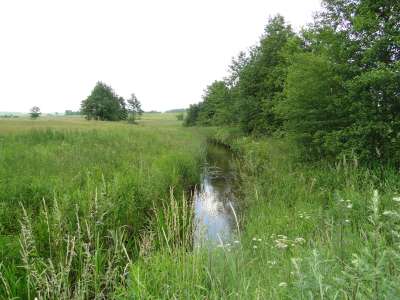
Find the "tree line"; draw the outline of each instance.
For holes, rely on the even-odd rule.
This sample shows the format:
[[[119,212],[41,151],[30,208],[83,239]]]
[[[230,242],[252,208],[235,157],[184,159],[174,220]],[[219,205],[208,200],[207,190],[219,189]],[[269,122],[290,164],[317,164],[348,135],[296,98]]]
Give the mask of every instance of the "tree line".
[[[98,82],[88,97],[82,101],[80,113],[90,120],[114,121],[127,120],[133,123],[143,112],[140,102],[133,92],[130,97],[130,98],[126,100],[122,97],[116,94],[114,90],[108,85],[102,82]]]
[[[314,159],[352,156],[366,162],[400,162],[400,64],[400,2],[396,0],[323,0],[323,10],[316,15],[313,23],[296,34],[280,15],[270,19],[259,42],[249,50],[241,53],[232,60],[227,78],[214,82],[206,88],[202,102],[190,106],[185,121],[186,126],[238,126],[244,133],[261,136],[291,136],[302,150],[304,158]]]

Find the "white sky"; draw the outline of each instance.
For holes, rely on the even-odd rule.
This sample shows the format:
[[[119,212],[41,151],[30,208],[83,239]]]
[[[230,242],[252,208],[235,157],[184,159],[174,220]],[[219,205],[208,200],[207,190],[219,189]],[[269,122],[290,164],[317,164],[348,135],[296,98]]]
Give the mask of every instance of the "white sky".
[[[145,110],[164,110],[186,107],[201,100],[204,88],[213,81],[226,75],[232,57],[257,42],[269,17],[280,12],[295,29],[312,21],[312,15],[320,6],[320,0],[129,0],[24,0],[0,0],[0,111],[26,112],[36,104],[44,112],[62,112],[66,109],[79,110],[81,100],[88,96],[97,81],[102,81],[112,86],[119,95],[127,98],[134,91]]]

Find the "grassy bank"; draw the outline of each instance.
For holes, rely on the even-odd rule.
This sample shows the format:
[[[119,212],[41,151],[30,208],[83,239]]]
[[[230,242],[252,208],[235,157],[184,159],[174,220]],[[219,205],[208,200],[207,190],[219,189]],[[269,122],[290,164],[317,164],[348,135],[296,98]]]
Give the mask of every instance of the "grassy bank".
[[[199,130],[186,130],[169,115],[151,116],[145,115],[138,125],[119,123],[86,121],[80,118],[45,118],[33,121],[26,119],[0,120],[0,298],[41,299],[71,299],[110,298],[118,287],[124,286],[128,265],[137,258],[142,250],[142,240],[148,238],[157,226],[164,226],[161,212],[157,224],[155,216],[160,208],[170,206],[170,201],[181,198],[184,191],[199,181],[199,166],[203,155],[204,137]],[[157,239],[151,247],[157,248]]]
[[[256,140],[249,138],[236,138],[231,134],[223,131],[216,135],[217,139],[228,144],[243,156],[245,207],[243,218],[244,231],[242,236],[245,247],[242,272],[239,281],[247,282],[249,288],[245,297],[311,299],[397,299],[400,294],[399,282],[400,278],[399,201],[400,176],[397,170],[388,166],[372,169],[360,166],[356,159],[344,158],[334,164],[325,162],[303,162],[289,140]]]
[[[397,170],[387,167],[372,170],[361,166],[353,159],[344,159],[334,165],[322,162],[316,163],[302,163],[290,141],[269,139],[261,140],[241,136],[233,131],[220,130],[212,135],[213,139],[226,144],[241,157],[240,167],[242,175],[243,208],[240,213],[241,232],[237,234],[237,240],[211,251],[204,249],[194,253],[176,251],[173,256],[161,252],[149,257],[141,258],[132,265],[129,287],[122,293],[123,297],[156,299],[399,299],[400,270],[399,181],[400,177]]]

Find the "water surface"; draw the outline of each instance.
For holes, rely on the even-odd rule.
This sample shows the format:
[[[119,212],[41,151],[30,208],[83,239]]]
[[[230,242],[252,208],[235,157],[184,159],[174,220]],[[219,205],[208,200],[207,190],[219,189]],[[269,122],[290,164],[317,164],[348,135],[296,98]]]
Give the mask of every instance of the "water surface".
[[[194,217],[195,225],[194,244],[196,248],[205,244],[217,245],[223,243],[231,242],[236,226],[235,216],[233,211],[237,205],[237,189],[238,185],[237,174],[235,170],[235,160],[232,153],[224,147],[209,143],[207,150],[206,161],[203,168],[200,186],[196,191],[194,197]]]

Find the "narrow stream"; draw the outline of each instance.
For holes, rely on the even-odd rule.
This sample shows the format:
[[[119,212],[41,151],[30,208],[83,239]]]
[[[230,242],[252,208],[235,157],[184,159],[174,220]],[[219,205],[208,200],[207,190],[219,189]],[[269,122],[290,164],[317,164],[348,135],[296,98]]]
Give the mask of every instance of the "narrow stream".
[[[194,219],[195,223],[194,246],[198,247],[206,245],[216,245],[231,242],[236,226],[235,216],[233,210],[237,211],[237,197],[238,183],[233,154],[223,146],[213,144],[209,143],[207,149],[206,161],[203,170],[200,185],[194,196]]]

